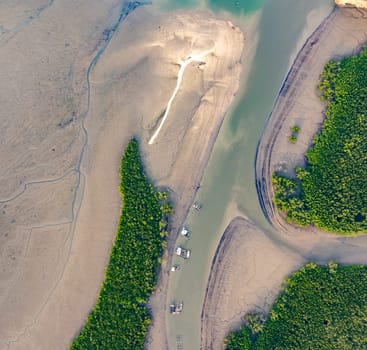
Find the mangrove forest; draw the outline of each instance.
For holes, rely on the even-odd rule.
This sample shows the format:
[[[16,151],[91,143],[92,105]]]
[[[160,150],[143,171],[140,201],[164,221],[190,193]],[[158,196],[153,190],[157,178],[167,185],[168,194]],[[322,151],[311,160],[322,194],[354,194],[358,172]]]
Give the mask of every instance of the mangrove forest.
[[[146,303],[155,287],[158,267],[165,241],[167,218],[171,208],[164,193],[157,192],[145,174],[139,152],[138,140],[134,139],[128,144],[123,156],[120,171],[120,191],[123,201],[120,220],[105,277],[97,301],[82,330],[71,346],[71,350],[101,349],[116,350],[127,349],[132,350],[143,349],[147,332],[151,319]]]
[[[313,144],[306,154],[306,166],[296,168],[296,179],[289,179],[278,173],[274,173],[272,182],[275,194],[274,202],[277,208],[284,213],[288,222],[292,222],[302,226],[314,225],[323,230],[344,234],[358,233],[367,231],[367,107],[367,49],[365,48],[358,54],[339,61],[331,61],[326,65],[322,74],[319,86],[321,98],[327,105],[324,122],[320,131],[315,137]]]
[[[226,350],[353,350],[367,349],[367,268],[363,266],[341,266],[332,262],[325,266],[319,266],[313,263],[309,263],[286,280],[285,288],[273,305],[268,318],[264,321],[262,316],[254,314],[245,316],[245,325],[239,330],[230,334],[226,340]]]

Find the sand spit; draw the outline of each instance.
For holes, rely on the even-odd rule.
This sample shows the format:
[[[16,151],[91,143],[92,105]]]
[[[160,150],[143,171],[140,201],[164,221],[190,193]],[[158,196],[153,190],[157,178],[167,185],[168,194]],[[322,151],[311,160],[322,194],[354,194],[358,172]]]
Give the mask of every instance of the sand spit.
[[[111,206],[111,201],[118,203],[116,188],[118,181],[117,173],[102,186],[98,186],[107,169],[117,169],[122,149],[133,134],[139,136],[148,172],[158,186],[168,188],[176,210],[171,222],[171,232],[160,275],[158,288],[150,303],[153,315],[153,323],[147,345],[149,349],[167,349],[166,328],[166,294],[173,249],[179,228],[182,224],[192,203],[220,127],[239,86],[241,67],[241,57],[244,41],[243,33],[228,21],[217,20],[208,12],[181,12],[162,15],[154,15],[141,7],[124,22],[105,55],[101,58],[92,77],[93,99],[92,113],[87,122],[89,130],[89,177],[85,193],[86,203],[92,202],[96,195],[100,200],[93,205],[100,207]],[[199,55],[203,52],[208,53],[205,57],[205,63],[193,62],[186,67],[180,87],[172,103],[168,117],[153,144],[148,144],[158,126],[176,86],[180,64],[192,55]],[[105,232],[114,232],[119,207],[115,206],[111,212],[97,219],[104,228]],[[79,222],[81,226],[95,220],[93,211],[85,211],[82,206]]]
[[[205,297],[203,305],[201,324],[201,349],[224,349],[223,340],[230,330],[238,329],[241,323],[241,317],[250,312],[260,312],[266,316],[278,294],[285,277],[303,265],[304,261],[300,256],[274,244],[267,236],[252,223],[246,219],[237,216],[228,225],[221,239],[213,259]]]
[[[320,101],[317,90],[317,82],[326,62],[332,59],[339,59],[346,55],[358,52],[362,46],[367,43],[367,25],[366,12],[359,9],[336,8],[320,25],[308,39],[296,58],[283,84],[258,146],[256,160],[256,184],[263,211],[273,226],[282,232],[317,232],[311,228],[306,230],[296,228],[289,225],[284,221],[275,208],[273,202],[273,191],[271,185],[271,175],[275,170],[288,175],[294,176],[294,167],[305,164],[304,154],[312,143],[314,136],[318,131],[323,122],[325,105]],[[291,133],[291,128],[295,125],[300,126],[301,130],[296,143],[289,142],[289,137]]]
[[[303,165],[305,160],[303,155],[310,145],[323,120],[325,106],[320,102],[316,87],[321,72],[326,62],[333,58],[337,59],[349,54],[356,53],[367,41],[367,20],[364,12],[356,9],[335,9],[320,25],[308,39],[296,58],[281,89],[258,146],[255,167],[257,188],[263,211],[276,230],[274,233],[264,233],[248,220],[237,217],[227,226],[213,260],[202,311],[201,330],[201,349],[223,349],[223,339],[229,330],[237,329],[241,323],[240,319],[245,313],[255,311],[268,312],[280,288],[285,277],[308,261],[324,264],[331,260],[346,264],[367,264],[367,237],[341,237],[311,229],[301,230],[287,224],[273,206],[273,194],[270,181],[273,171],[279,171],[292,176],[295,165]],[[298,140],[295,144],[288,142],[293,125],[299,125],[301,129]]]
[[[2,127],[0,132],[3,146],[0,151],[3,166],[0,178],[1,225],[0,246],[0,349],[23,349],[52,350],[65,349],[79,331],[96,300],[115,233],[121,205],[118,190],[120,156],[129,139],[134,135],[140,138],[147,171],[157,185],[168,187],[176,209],[171,225],[172,230],[157,292],[151,303],[154,319],[149,346],[161,350],[166,348],[165,298],[171,254],[178,230],[191,204],[225,114],[239,86],[244,39],[241,31],[229,22],[217,20],[208,12],[157,14],[151,9],[138,8],[118,26],[127,4],[117,0],[90,1],[86,2],[33,0],[23,4],[1,4],[0,18],[7,19],[0,28],[0,61],[2,68],[0,90]],[[175,86],[180,63],[193,54],[209,50],[204,62],[192,62],[187,66],[179,89],[172,104],[169,116],[153,145],[147,145],[166,108]]]

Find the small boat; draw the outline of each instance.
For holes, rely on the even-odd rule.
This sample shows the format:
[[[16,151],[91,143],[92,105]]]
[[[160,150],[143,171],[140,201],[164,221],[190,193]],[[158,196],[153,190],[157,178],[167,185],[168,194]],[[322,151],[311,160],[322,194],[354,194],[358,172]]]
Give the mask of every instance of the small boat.
[[[184,259],[189,259],[190,257],[190,253],[192,252],[188,249],[186,249],[180,246],[178,246],[175,251],[176,255],[177,255],[183,258]]]
[[[190,233],[188,229],[184,226],[181,231],[181,235],[185,237],[187,239],[191,238],[190,237]]]
[[[183,302],[175,302],[177,303],[172,303],[170,306],[170,312],[172,315],[176,315],[180,314],[183,310]]]
[[[180,270],[180,265],[176,264],[172,266],[171,269],[172,272],[179,270]]]
[[[194,209],[198,211],[200,211],[202,209],[202,205],[196,201],[195,201],[192,206],[193,206]]]

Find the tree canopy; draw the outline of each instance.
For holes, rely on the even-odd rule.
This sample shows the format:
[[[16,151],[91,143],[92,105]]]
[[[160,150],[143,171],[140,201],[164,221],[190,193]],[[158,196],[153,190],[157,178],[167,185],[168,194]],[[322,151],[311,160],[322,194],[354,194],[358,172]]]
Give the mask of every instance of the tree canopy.
[[[367,108],[367,49],[365,48],[357,55],[345,58],[339,62],[331,61],[326,65],[321,77],[319,88],[321,93],[321,99],[327,103],[326,117],[321,130],[314,139],[314,144],[306,154],[307,164],[305,168],[296,168],[297,179],[288,179],[280,174],[273,174],[273,184],[275,192],[275,203],[278,209],[285,212],[287,220],[303,226],[312,224],[321,229],[338,233],[355,233],[367,231]]]
[[[132,139],[128,145],[123,156],[120,171],[121,178],[120,191],[123,200],[123,204],[120,220],[105,277],[96,304],[79,336],[75,339],[71,346],[71,350],[100,350],[143,349],[146,335],[151,318],[146,303],[155,286],[157,269],[164,244],[163,240],[167,223],[167,215],[170,207],[167,203],[167,196],[156,191],[145,175],[139,152],[138,140]]]
[[[335,263],[330,263],[326,266],[318,266],[313,263],[309,263],[286,280],[286,287],[275,302],[270,312],[270,316],[261,327],[245,326],[238,331],[229,335],[226,344],[226,350],[360,350],[367,349],[367,268],[363,266],[339,266]]]

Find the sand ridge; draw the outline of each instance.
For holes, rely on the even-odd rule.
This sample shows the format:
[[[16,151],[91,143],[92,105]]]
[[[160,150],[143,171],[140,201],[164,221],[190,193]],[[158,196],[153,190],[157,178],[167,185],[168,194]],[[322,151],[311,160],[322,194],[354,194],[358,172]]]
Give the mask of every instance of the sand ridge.
[[[296,165],[305,165],[304,154],[310,145],[324,118],[325,105],[320,102],[316,86],[325,63],[331,59],[339,59],[346,55],[356,53],[367,41],[367,24],[364,11],[355,9],[335,9],[310,36],[298,54],[284,82],[264,130],[258,146],[255,165],[257,189],[264,213],[276,231],[272,233],[262,231],[246,219],[238,217],[234,218],[225,230],[213,260],[202,311],[202,326],[201,349],[220,349],[224,347],[223,339],[230,330],[237,329],[241,323],[241,317],[247,313],[255,311],[267,314],[282,284],[284,278],[307,261],[324,264],[332,260],[347,264],[367,264],[367,236],[347,238],[311,229],[300,229],[287,224],[274,207],[271,183],[271,173],[276,170],[292,176]],[[296,145],[288,141],[293,125],[299,125],[301,129]],[[274,270],[275,274],[267,275],[275,265],[282,268]],[[263,266],[264,271],[257,273],[258,266]],[[251,260],[255,254],[260,258]],[[277,265],[276,261],[282,261],[281,265]]]
[[[245,44],[244,34],[229,21],[218,20],[208,11],[189,12],[181,11],[163,15],[144,8],[137,9],[124,20],[119,28],[112,29],[121,8],[120,1],[106,0],[85,4],[34,0],[18,19],[1,27],[0,60],[3,70],[0,88],[3,109],[0,156],[4,163],[0,177],[1,223],[4,229],[0,237],[1,280],[0,291],[0,349],[65,349],[83,324],[96,299],[116,229],[121,205],[118,190],[120,156],[131,136],[139,137],[147,172],[157,186],[167,188],[175,206],[167,249],[162,264],[158,287],[151,300],[153,322],[146,348],[160,350],[168,348],[166,339],[167,287],[174,243],[195,195],[224,117],[238,90]],[[367,244],[363,237],[351,240],[315,233],[295,237],[293,228],[289,230],[281,226],[277,245],[246,219],[235,218],[229,226],[217,251],[203,309],[203,344],[212,343],[219,347],[225,332],[237,325],[242,314],[254,307],[269,308],[283,277],[305,260],[327,261],[335,258],[343,262],[365,262]],[[256,167],[262,186],[269,185],[271,171],[280,165],[284,171],[303,161],[301,155],[322,119],[322,105],[317,101],[314,92],[300,96],[304,85],[298,84],[293,96],[291,87],[279,97],[260,144]],[[348,53],[366,41],[365,21],[356,10],[337,10],[325,21],[326,29],[307,54],[298,78],[313,87],[324,63],[332,56]],[[179,64],[194,52],[212,50],[203,63],[193,62],[188,65],[172,105],[169,117],[152,145],[147,144],[160,122],[176,84]],[[242,256],[242,249],[248,253],[243,260],[253,258],[259,268],[261,254],[267,251],[278,266],[285,261],[267,285],[263,279],[269,271],[262,265],[261,276],[257,281],[235,256]],[[286,153],[289,126],[307,113],[317,116],[310,130],[303,124],[297,152]],[[283,121],[277,118],[283,98],[310,102],[312,113],[300,101],[301,109],[288,111]],[[111,30],[114,37],[89,74],[90,96],[87,87],[86,70]],[[239,304],[227,302],[232,292],[222,286],[228,280],[236,288]],[[274,152],[265,152],[277,129],[272,123],[283,128],[274,144]],[[242,290],[234,279],[239,273],[248,277],[249,286]],[[337,35],[335,46],[328,45],[329,35]],[[271,203],[271,192],[263,191],[261,195]],[[348,30],[354,34],[347,39],[343,36]],[[55,44],[45,50],[44,42]],[[354,25],[361,26],[358,32],[353,31]],[[227,262],[223,266],[216,264],[219,260]],[[254,252],[248,245],[260,247]],[[259,294],[251,291],[261,287]],[[263,168],[267,174],[259,176]]]

